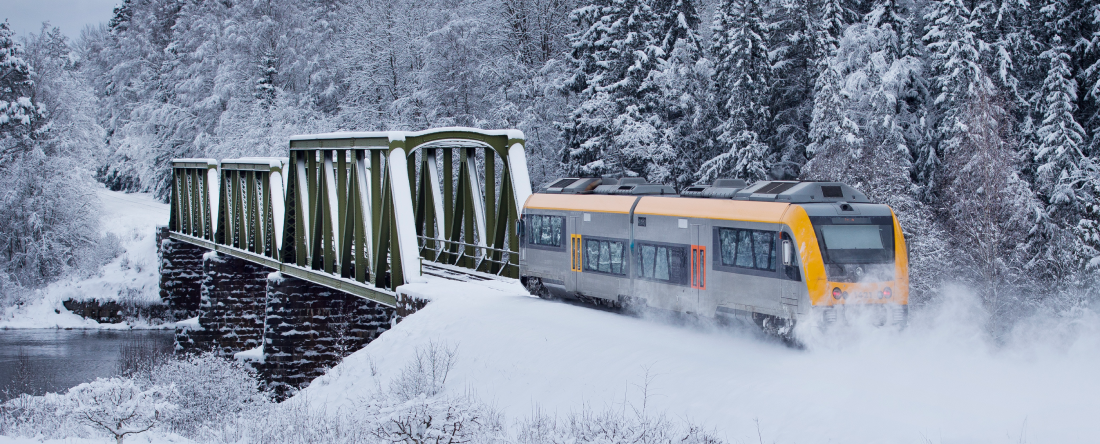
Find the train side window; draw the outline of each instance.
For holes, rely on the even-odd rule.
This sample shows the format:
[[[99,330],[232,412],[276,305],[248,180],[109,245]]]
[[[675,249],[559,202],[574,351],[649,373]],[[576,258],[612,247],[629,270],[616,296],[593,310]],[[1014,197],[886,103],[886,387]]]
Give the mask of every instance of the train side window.
[[[616,274],[624,274],[623,259],[623,254],[624,244],[621,242],[610,242],[610,261],[611,273]]]
[[[669,280],[669,264],[668,247],[656,247],[656,257],[654,273],[654,278],[661,280]]]
[[[585,241],[585,259],[584,268],[587,270],[620,275],[625,274],[622,261],[623,255],[624,243],[620,241],[613,241],[587,238]]]
[[[750,230],[738,230],[738,236],[737,255],[735,263],[736,266],[747,268],[754,268],[754,261],[752,251],[752,238]]]
[[[642,244],[640,248],[641,276],[645,278],[664,281],[674,284],[683,284],[687,282],[684,268],[686,264],[684,248],[671,246]]]
[[[651,279],[654,277],[654,262],[656,254],[656,246],[644,245],[641,248],[641,254],[642,276]]]
[[[755,265],[757,269],[775,271],[774,233],[770,232],[753,230],[753,242],[755,257]]]
[[[718,235],[720,254],[720,262],[722,266],[727,266],[772,271],[776,271],[777,253],[775,246],[776,238],[774,232],[768,231],[727,228],[719,228]]]
[[[563,217],[558,216],[536,215],[529,215],[530,223],[528,240],[529,244],[553,247],[562,247]]]
[[[584,268],[587,270],[598,271],[599,241],[591,239],[585,239],[585,253]]]
[[[719,243],[721,259],[721,264],[725,266],[731,266],[735,265],[735,261],[737,244],[737,230],[722,228],[719,231]]]

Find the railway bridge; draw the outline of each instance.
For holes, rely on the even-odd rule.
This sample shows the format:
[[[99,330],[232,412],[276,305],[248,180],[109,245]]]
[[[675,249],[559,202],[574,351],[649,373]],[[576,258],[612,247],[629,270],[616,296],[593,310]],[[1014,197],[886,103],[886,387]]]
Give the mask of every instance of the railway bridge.
[[[397,289],[403,284],[421,281],[423,275],[462,272],[483,276],[518,277],[518,240],[514,233],[519,212],[531,191],[522,132],[515,130],[481,130],[469,128],[440,128],[423,131],[343,132],[290,137],[288,157],[252,157],[236,159],[173,159],[170,221],[157,233],[161,258],[161,295],[177,325],[177,350],[211,350],[224,355],[250,359],[280,394],[300,387],[424,303],[404,297]]]

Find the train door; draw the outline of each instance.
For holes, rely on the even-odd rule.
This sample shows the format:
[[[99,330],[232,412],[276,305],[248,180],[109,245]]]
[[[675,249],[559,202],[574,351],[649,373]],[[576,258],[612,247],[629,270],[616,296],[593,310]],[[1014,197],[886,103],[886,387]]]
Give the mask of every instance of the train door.
[[[568,219],[569,247],[568,249],[570,270],[566,276],[565,283],[566,291],[571,294],[576,295],[578,292],[578,276],[582,269],[582,239],[579,230],[580,226],[578,217],[571,215]]]
[[[702,308],[702,296],[706,289],[708,273],[708,252],[706,246],[705,234],[703,225],[695,224],[691,224],[690,277],[691,290],[689,294],[693,307],[685,307],[696,313]]]
[[[798,256],[791,236],[783,231],[779,232],[778,252],[781,281],[780,308],[782,315],[793,318],[798,312],[802,291],[805,287],[801,279]]]

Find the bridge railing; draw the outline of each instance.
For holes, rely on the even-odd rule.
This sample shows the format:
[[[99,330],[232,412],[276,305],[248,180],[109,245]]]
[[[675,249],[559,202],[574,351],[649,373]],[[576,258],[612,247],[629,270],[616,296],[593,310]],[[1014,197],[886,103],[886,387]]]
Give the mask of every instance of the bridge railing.
[[[221,161],[220,181],[215,240],[217,244],[233,247],[278,260],[284,219],[284,184],[282,171],[287,161],[285,158],[241,158]]]
[[[218,192],[217,161],[213,159],[196,158],[192,159],[173,159],[173,178],[169,224],[169,230],[202,239],[212,240],[215,232],[214,223],[216,203],[212,203],[212,198],[216,200]]]
[[[443,128],[418,132],[334,133],[291,137],[288,158],[248,158],[224,160],[219,164],[212,159],[179,159],[174,161],[171,230],[173,237],[248,259],[311,281],[361,295],[389,295],[400,285],[420,279],[419,257],[505,276],[518,277],[518,240],[514,230],[520,209],[531,192],[521,132],[513,130],[488,131],[466,128]]]
[[[512,251],[447,240],[440,241],[435,238],[424,236],[417,236],[420,244],[421,257],[436,262],[453,265],[457,265],[479,271],[487,271],[497,275],[501,275],[514,269],[518,270],[518,266],[511,263]],[[473,250],[473,254],[468,255],[466,250]],[[434,243],[432,247],[427,246],[429,242]]]

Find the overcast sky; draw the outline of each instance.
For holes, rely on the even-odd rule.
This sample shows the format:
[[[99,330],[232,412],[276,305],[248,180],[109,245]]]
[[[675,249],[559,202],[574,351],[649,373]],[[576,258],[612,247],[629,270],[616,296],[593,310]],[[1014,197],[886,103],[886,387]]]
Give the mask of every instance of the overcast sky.
[[[25,36],[28,32],[39,33],[43,21],[49,21],[52,26],[60,27],[63,32],[72,39],[77,38],[85,25],[92,24],[105,23],[110,20],[114,7],[119,4],[122,0],[0,0],[0,20],[6,19],[17,36]]]

